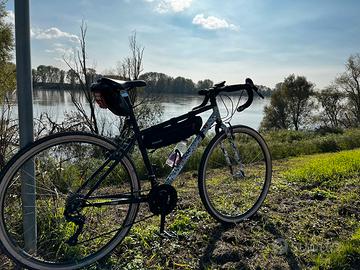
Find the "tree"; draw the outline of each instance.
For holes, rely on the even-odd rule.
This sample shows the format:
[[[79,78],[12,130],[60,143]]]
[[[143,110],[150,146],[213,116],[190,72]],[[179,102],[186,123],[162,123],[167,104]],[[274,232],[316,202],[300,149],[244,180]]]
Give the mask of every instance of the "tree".
[[[38,73],[37,69],[32,69],[32,78],[34,87],[37,83],[39,83],[41,78],[40,77]]]
[[[87,81],[91,84],[96,81],[97,73],[96,75],[96,70],[93,68],[87,68],[87,72],[86,77],[87,75]]]
[[[316,94],[316,97],[321,106],[323,110],[320,115],[320,119],[325,127],[335,128],[339,128],[341,124],[341,115],[345,108],[342,103],[343,98],[344,99],[345,95],[341,92],[338,89],[335,85],[327,87],[320,92]]]
[[[60,75],[59,82],[60,84],[64,84],[65,80],[65,74],[66,74],[64,70],[60,70]]]
[[[290,116],[291,123],[295,130],[298,130],[301,126],[305,124],[306,119],[310,116],[311,111],[314,107],[314,103],[311,99],[313,92],[314,85],[310,82],[303,76],[296,76],[293,74],[284,79],[282,86],[284,92],[285,100],[287,104],[287,110]]]
[[[0,64],[0,104],[4,99],[7,93],[10,92],[15,91],[16,87],[16,65],[10,62],[7,62],[5,63]]]
[[[4,166],[9,153],[14,149],[11,147],[17,143],[18,137],[17,121],[12,118],[11,115],[13,106],[11,102],[10,103],[8,97],[16,88],[16,68],[15,64],[11,63],[12,53],[14,44],[13,43],[12,25],[4,21],[7,14],[4,1],[0,1],[0,105],[1,103],[0,110],[0,169]]]
[[[145,127],[155,123],[159,120],[162,114],[163,110],[162,106],[159,102],[159,97],[154,96],[151,91],[147,91],[144,93],[142,89],[132,89],[129,93],[130,99],[133,105],[134,113],[137,119],[138,123],[140,127]],[[141,74],[143,70],[143,63],[144,47],[137,42],[137,36],[135,31],[129,38],[129,42],[130,56],[124,58],[122,62],[118,62],[117,67],[118,76],[125,80],[131,80],[144,79]],[[127,128],[123,126],[122,128]],[[141,93],[145,94],[140,95]],[[151,88],[151,82],[150,85]]]
[[[190,79],[179,76],[174,79],[174,78],[165,74],[156,72],[149,72],[141,75],[140,78],[147,82],[146,90],[156,93],[164,93],[169,94],[173,93],[178,94],[192,94],[196,93],[195,90],[199,89],[204,89],[209,88],[213,85],[212,81],[207,79],[203,81],[199,81],[197,85]]]
[[[89,69],[87,65],[87,59],[86,42],[87,26],[84,21],[83,21],[80,27],[79,48],[74,53],[71,59],[64,59],[65,63],[67,64],[71,71],[70,75],[75,75],[74,77],[78,80],[82,92],[90,111],[90,115],[86,110],[83,103],[79,100],[71,93],[72,101],[76,108],[78,114],[74,118],[82,121],[85,126],[92,132],[98,135],[100,132],[97,119],[95,112],[95,100],[92,93],[90,88],[91,84],[89,70],[95,70],[93,69]]]
[[[143,61],[144,47],[138,44],[137,40],[136,31],[129,38],[129,42],[130,56],[124,58],[122,62],[118,62],[117,67],[117,71],[119,76],[125,80],[137,80],[143,70]],[[129,94],[132,103],[135,104],[136,102],[138,92],[137,89],[133,89]]]
[[[336,85],[346,93],[348,100],[348,113],[347,117],[351,125],[356,126],[360,126],[360,54],[356,54],[350,56],[345,66],[347,70],[335,80]]]
[[[285,94],[285,92],[282,86],[282,83],[278,83],[275,88],[271,96],[271,100],[269,105],[264,107],[264,117],[261,123],[261,129],[269,130],[276,129],[290,129],[290,122],[287,105]]]
[[[6,62],[10,61],[12,57],[11,52],[12,54],[14,44],[13,39],[12,26],[10,23],[6,23],[5,20],[6,15],[7,17],[7,13],[5,9],[5,3],[4,1],[0,1],[0,64],[6,63]]]
[[[5,18],[7,14],[4,1],[0,1],[0,99],[1,99],[0,103],[3,101],[4,97],[8,91],[12,91],[15,90],[16,80],[15,65],[10,62],[14,45],[12,29],[12,25],[5,22]]]
[[[196,88],[199,90],[203,89],[207,89],[213,86],[213,81],[209,80],[210,79],[206,79],[204,80],[199,80],[196,85]]]
[[[262,124],[262,128],[267,129],[286,129],[293,128],[296,130],[305,125],[310,116],[311,112],[314,107],[314,103],[312,99],[314,85],[306,80],[306,78],[302,76],[296,76],[293,74],[285,78],[284,82],[277,84],[276,88],[271,97],[271,101],[270,105],[265,107],[264,111],[265,115]]]
[[[48,82],[51,83],[59,83],[60,81],[60,69],[56,67],[50,66],[48,66]]]
[[[154,93],[164,93],[168,92],[171,87],[171,83],[173,79],[173,78],[163,73],[153,72],[148,72],[143,74],[138,77],[142,80],[145,80],[147,84],[146,89],[147,92]]]
[[[73,69],[69,69],[66,74],[66,79],[71,86],[74,87],[75,87],[75,86],[78,82],[76,73]]]

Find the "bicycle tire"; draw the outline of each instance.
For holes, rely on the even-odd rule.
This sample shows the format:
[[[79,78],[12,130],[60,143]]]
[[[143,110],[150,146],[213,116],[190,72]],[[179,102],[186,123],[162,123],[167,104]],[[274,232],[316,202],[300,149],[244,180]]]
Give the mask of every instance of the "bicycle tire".
[[[47,270],[52,269],[66,270],[82,268],[92,264],[110,253],[124,238],[127,234],[136,217],[139,205],[138,203],[130,203],[124,206],[87,207],[81,210],[85,220],[84,229],[79,238],[79,244],[73,247],[65,243],[77,228],[72,222],[68,222],[64,217],[64,206],[69,195],[81,185],[81,180],[93,172],[92,166],[100,166],[103,157],[104,161],[117,146],[113,142],[103,137],[83,132],[69,132],[52,135],[36,141],[17,153],[8,163],[1,174],[0,191],[0,233],[1,245],[8,256],[21,265],[29,269]],[[105,201],[102,197],[117,191],[135,196],[139,194],[140,186],[134,166],[131,160],[125,155],[120,162],[104,181],[104,186],[98,188],[95,192],[94,202]],[[26,188],[34,188],[34,193],[29,194],[35,196],[36,229],[37,233],[36,252],[29,250],[23,236],[26,232],[23,224],[25,212],[21,211],[27,207],[21,198],[21,185],[20,174],[27,175],[26,171],[29,164],[34,167],[35,185],[24,182]]]
[[[253,129],[246,126],[237,125],[230,128],[234,143],[238,150],[241,160],[240,164],[235,164],[236,157],[228,137],[223,130],[217,134],[209,143],[203,154],[199,169],[198,183],[199,193],[203,204],[210,215],[217,220],[224,224],[238,223],[253,216],[258,210],[265,199],[270,186],[272,170],[271,157],[270,153],[265,141],[258,132]],[[231,168],[227,162],[223,149],[225,149],[230,162]],[[251,158],[250,155],[257,155]]]

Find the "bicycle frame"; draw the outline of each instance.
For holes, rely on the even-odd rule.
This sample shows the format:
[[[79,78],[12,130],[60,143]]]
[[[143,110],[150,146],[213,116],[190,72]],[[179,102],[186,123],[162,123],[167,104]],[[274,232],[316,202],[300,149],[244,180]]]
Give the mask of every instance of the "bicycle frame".
[[[201,142],[205,137],[207,133],[215,122],[220,121],[221,117],[217,106],[215,106],[214,105],[212,114],[211,114],[206,122],[200,131],[200,133],[195,137],[190,145],[186,151],[183,155],[179,164],[173,168],[169,175],[167,177],[165,181],[165,184],[172,184],[194,152],[195,152],[197,148]]]
[[[203,139],[204,139],[207,133],[213,125],[215,123],[219,124],[222,128],[227,129],[227,127],[222,123],[220,114],[217,103],[215,98],[211,100],[211,104],[206,106],[200,107],[195,110],[194,109],[188,113],[180,116],[178,118],[186,117],[189,113],[190,114],[196,115],[206,111],[213,110],[212,114],[209,117],[206,122],[201,129],[199,133],[193,140],[183,155],[181,159],[180,163],[174,166],[172,170],[167,177],[164,183],[171,185],[182,170]],[[136,136],[138,144],[146,167],[152,184],[152,187],[157,184],[156,176],[155,176],[152,165],[150,163],[147,151],[143,145],[141,136]],[[137,126],[134,126],[135,136],[138,129],[140,135],[135,116],[132,120],[132,124]]]
[[[100,177],[83,198],[84,200],[89,199],[95,199],[100,198],[99,196],[91,196],[92,193],[99,187],[102,182],[121,161],[124,156],[127,155],[137,142],[140,151],[151,182],[151,186],[153,187],[158,184],[154,170],[149,158],[147,150],[143,144],[141,133],[136,120],[133,110],[130,110],[129,122],[134,132],[134,136],[132,137],[127,145],[120,145],[110,156],[90,177],[78,190],[77,193],[80,193],[88,184],[94,178],[112,161],[115,161]],[[186,118],[188,114],[192,114],[196,115],[206,111],[213,110],[212,114],[209,117],[197,136],[193,140],[182,157],[180,163],[174,167],[165,180],[165,184],[171,185],[182,170],[190,158],[213,125],[215,123],[227,131],[228,128],[222,123],[220,113],[215,99],[212,99],[210,105],[204,106],[191,111],[188,113],[180,116],[177,118]],[[115,199],[115,201],[109,202],[90,203],[86,206],[98,206],[110,204],[125,204],[130,202],[145,202],[146,198],[142,196],[123,196],[114,194],[100,197],[102,198]],[[129,97],[127,91],[120,94],[122,94],[126,101],[130,104]]]

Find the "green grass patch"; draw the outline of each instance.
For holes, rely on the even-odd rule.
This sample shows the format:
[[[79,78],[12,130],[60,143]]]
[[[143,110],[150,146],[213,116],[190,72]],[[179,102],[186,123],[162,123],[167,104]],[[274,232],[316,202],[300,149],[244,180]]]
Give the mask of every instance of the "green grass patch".
[[[314,188],[318,186],[328,188],[330,189],[338,187],[342,184],[341,180],[345,178],[359,176],[360,174],[360,149],[357,150],[345,151],[337,153],[316,155],[309,158],[297,158],[292,161],[294,168],[284,173],[284,176],[290,181],[301,182],[305,184],[310,184],[314,186]]]
[[[355,233],[349,240],[342,242],[330,253],[325,255],[321,255],[317,257],[316,261],[316,265],[313,269],[320,269],[324,270],[328,269],[335,270],[346,270],[359,269],[360,263],[360,227]]]

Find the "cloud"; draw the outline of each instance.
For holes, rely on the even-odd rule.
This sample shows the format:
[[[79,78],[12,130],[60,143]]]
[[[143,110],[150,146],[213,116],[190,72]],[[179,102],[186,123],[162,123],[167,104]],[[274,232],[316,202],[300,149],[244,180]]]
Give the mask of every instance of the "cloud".
[[[72,56],[74,52],[74,48],[71,48],[64,44],[60,43],[56,43],[52,45],[52,48],[48,49],[45,50],[45,52],[53,55],[55,60],[58,61],[58,59],[69,58],[71,58],[71,54]]]
[[[61,55],[67,56],[72,54],[73,50],[72,48],[56,47],[52,48],[54,49],[46,49],[45,52],[50,53],[55,53]]]
[[[193,0],[144,0],[145,2],[154,3],[155,5],[155,11],[160,12],[158,13],[177,12],[175,13],[181,12],[190,7],[192,3]]]
[[[208,16],[207,18],[203,15],[205,14],[197,14],[193,19],[192,23],[196,25],[199,25],[204,28],[210,30],[225,29],[238,30],[238,28],[236,25],[228,23],[225,19],[223,19],[213,16]]]
[[[69,40],[70,41],[74,42],[78,42],[79,40],[78,36],[76,35],[65,32],[55,27],[50,27],[52,28],[44,29],[32,29],[31,32],[31,36],[36,39],[43,40],[57,39],[64,38]]]

